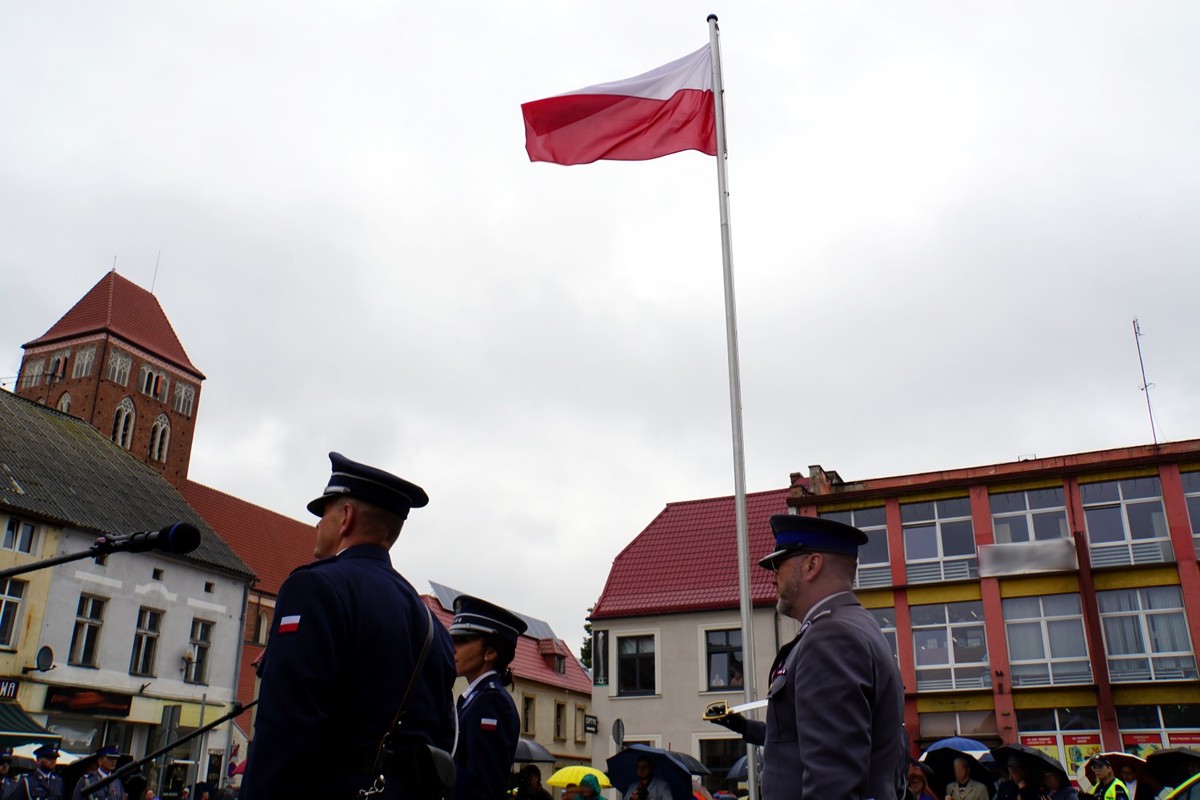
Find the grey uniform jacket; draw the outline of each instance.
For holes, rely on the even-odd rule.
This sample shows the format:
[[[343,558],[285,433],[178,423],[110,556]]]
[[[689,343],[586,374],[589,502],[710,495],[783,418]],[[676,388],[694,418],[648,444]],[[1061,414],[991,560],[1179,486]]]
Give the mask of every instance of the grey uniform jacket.
[[[828,599],[802,628],[800,634],[780,651],[772,668],[766,723],[749,720],[745,739],[764,746],[763,800],[896,800],[904,783],[903,686],[891,650],[872,614],[862,607],[852,593],[846,592]]]

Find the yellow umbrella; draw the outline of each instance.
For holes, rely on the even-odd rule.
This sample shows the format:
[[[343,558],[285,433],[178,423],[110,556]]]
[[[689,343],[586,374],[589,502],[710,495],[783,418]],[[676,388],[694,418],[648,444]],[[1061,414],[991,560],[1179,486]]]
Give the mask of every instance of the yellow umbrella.
[[[565,787],[571,784],[579,784],[584,776],[589,774],[595,776],[601,788],[611,788],[611,784],[606,775],[599,770],[581,765],[563,767],[557,771],[545,781],[545,785],[556,787]]]

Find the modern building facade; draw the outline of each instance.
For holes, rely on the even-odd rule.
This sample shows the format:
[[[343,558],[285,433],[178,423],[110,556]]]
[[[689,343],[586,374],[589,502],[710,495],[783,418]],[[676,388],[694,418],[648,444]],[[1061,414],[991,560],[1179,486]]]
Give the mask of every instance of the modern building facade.
[[[765,519],[771,512],[831,516],[867,530],[870,541],[861,551],[857,587],[860,600],[875,614],[896,655],[906,690],[906,727],[916,749],[944,736],[963,735],[995,744],[1020,742],[1047,750],[1072,768],[1100,749],[1137,751],[1200,744],[1200,682],[1196,654],[1200,628],[1200,439],[852,482],[818,466],[792,477],[789,490],[751,495],[751,553],[767,552],[771,543]],[[713,741],[723,735],[697,718],[706,698],[729,690],[723,665],[738,660],[736,582],[731,498],[670,505],[616,560],[594,614],[595,706],[602,725],[622,716],[628,737],[687,750],[718,769],[740,748]],[[775,645],[794,634],[794,623],[776,618],[766,571],[756,569],[752,587],[758,672],[763,672]],[[598,745],[597,756],[611,752],[612,744]]]

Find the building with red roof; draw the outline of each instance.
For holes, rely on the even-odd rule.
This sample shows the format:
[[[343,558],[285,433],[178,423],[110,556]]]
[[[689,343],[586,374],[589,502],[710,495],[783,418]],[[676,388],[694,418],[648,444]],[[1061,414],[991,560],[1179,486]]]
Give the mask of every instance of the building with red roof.
[[[542,745],[556,758],[553,764],[541,764],[544,778],[560,767],[592,763],[592,741],[599,738],[591,708],[592,682],[585,670],[566,644],[556,636],[546,622],[517,613],[529,625],[526,633],[519,637],[514,660],[510,666],[514,680],[509,688],[520,716],[522,737]],[[423,596],[427,604],[441,624],[448,629],[453,620],[453,601],[460,594],[457,590],[432,582],[433,595]],[[458,678],[455,687],[456,695],[466,688],[466,679]]]
[[[1200,746],[1200,439],[852,481],[819,466],[792,475],[790,488],[748,496],[751,560],[773,550],[767,517],[775,512],[827,517],[855,525],[869,535],[859,552],[855,591],[892,646],[905,687],[905,727],[916,752],[939,738],[961,735],[995,745],[1021,742],[1059,758],[1071,774],[1093,753]],[[603,729],[621,719],[627,742],[643,742],[697,755],[716,775],[745,750],[740,738],[699,718],[709,701],[742,702],[744,689],[734,523],[732,497],[672,503],[618,555],[593,615],[593,707]],[[757,684],[753,695],[764,697],[766,671],[778,647],[795,635],[797,624],[776,614],[770,574],[754,565],[751,570]],[[616,744],[598,737],[592,754],[597,762],[612,754]]]

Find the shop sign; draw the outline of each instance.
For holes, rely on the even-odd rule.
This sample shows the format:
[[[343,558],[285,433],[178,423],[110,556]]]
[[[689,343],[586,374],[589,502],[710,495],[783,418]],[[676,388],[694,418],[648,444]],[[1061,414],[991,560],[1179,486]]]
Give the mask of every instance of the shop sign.
[[[598,733],[599,727],[598,717],[591,715],[584,715],[584,732],[588,734],[594,734]]]
[[[0,701],[10,701],[15,700],[20,686],[20,681],[16,679],[0,679]]]
[[[132,696],[116,692],[63,686],[50,686],[47,690],[43,706],[44,710],[71,713],[93,714],[107,716],[127,717],[131,711]]]
[[[1200,732],[1176,732],[1168,731],[1168,737],[1172,747],[1189,747],[1193,749],[1200,749]]]

